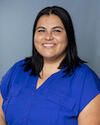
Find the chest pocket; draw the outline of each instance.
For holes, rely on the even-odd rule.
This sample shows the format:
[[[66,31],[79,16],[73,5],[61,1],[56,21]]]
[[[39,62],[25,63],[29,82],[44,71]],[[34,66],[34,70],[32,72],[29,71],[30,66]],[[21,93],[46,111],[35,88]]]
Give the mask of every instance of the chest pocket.
[[[59,105],[59,109],[60,113],[62,113],[64,115],[74,117],[72,116],[77,116],[77,104],[75,98],[68,96],[63,95],[59,95],[53,94],[54,95],[49,95],[48,97],[48,101],[50,101],[52,103]]]

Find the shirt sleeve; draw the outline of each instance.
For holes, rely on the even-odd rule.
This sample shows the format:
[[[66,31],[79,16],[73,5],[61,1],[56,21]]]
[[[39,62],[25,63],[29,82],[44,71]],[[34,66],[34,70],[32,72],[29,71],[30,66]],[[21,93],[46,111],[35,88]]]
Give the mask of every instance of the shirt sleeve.
[[[4,100],[8,97],[11,86],[11,83],[14,70],[15,72],[16,65],[15,65],[11,67],[2,78],[1,82],[0,83],[0,91],[2,96]]]
[[[87,104],[91,101],[99,94],[100,94],[100,80],[98,76],[94,73],[95,72],[90,69],[91,68],[86,68],[88,69],[85,71],[85,76],[82,88],[80,98],[80,107],[79,105],[80,109],[79,107],[79,113],[84,109]]]

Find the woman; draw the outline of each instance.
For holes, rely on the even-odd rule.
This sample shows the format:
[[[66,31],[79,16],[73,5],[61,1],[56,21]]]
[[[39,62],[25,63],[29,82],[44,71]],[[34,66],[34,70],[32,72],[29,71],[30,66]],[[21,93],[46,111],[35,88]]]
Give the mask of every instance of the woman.
[[[94,72],[78,57],[73,26],[70,16],[66,10],[60,7],[54,6],[45,8],[39,12],[36,18],[33,29],[33,47],[32,56],[18,62],[6,73],[1,82],[1,88],[0,86],[1,91],[0,100],[0,125],[33,125],[100,125],[100,93],[99,95],[100,89],[100,80]]]

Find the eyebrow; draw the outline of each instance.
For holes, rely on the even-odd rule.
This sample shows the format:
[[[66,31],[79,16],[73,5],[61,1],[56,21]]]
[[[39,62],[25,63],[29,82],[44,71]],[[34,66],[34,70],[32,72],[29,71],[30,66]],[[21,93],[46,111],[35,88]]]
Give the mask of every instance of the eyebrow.
[[[52,28],[54,29],[58,28],[62,29],[64,28],[60,26],[56,26]]]
[[[63,27],[59,26],[56,26],[51,29],[54,29],[59,28],[63,30]],[[41,26],[40,26],[35,29],[47,29],[45,27]]]
[[[45,27],[41,26],[40,26],[35,29],[41,29],[39,28],[45,29]]]

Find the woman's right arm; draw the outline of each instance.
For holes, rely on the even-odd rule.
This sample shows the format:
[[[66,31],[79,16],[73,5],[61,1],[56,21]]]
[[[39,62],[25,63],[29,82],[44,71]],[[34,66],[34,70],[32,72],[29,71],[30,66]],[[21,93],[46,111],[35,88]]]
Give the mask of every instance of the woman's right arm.
[[[6,121],[5,120],[4,114],[2,108],[3,99],[1,95],[1,92],[0,94],[0,125],[7,125]]]

